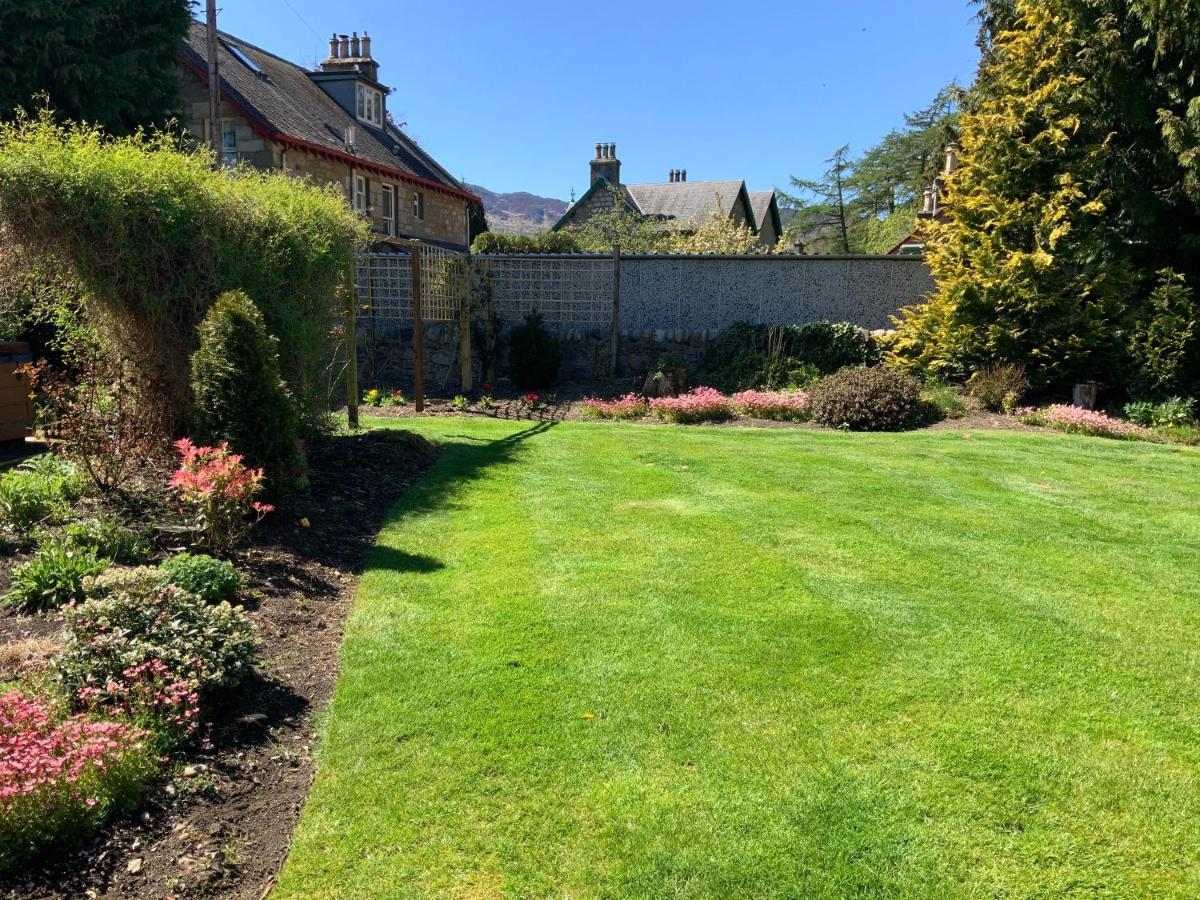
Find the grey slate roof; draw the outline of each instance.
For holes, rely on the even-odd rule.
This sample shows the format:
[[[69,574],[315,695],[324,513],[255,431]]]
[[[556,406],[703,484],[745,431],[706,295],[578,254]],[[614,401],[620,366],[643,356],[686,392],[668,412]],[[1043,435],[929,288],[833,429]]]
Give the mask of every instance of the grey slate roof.
[[[715,211],[727,218],[732,212],[745,185],[742,180],[691,182],[674,182],[623,186],[628,196],[643,215],[663,218],[682,228],[690,223],[701,224]]]
[[[355,155],[370,163],[427,180],[469,195],[465,188],[414,141],[389,122],[383,130],[356,120],[311,79],[304,68],[224,32],[219,32],[218,71],[223,91],[255,118],[265,128],[337,153],[346,153],[343,138],[348,125],[356,128]],[[204,25],[193,21],[185,39],[184,54],[201,69],[207,72],[207,48]],[[260,69],[257,74],[230,52],[230,46],[236,47]]]
[[[775,195],[775,191],[752,191],[748,193],[754,218],[755,227],[761,231],[766,218],[770,212],[771,202]]]

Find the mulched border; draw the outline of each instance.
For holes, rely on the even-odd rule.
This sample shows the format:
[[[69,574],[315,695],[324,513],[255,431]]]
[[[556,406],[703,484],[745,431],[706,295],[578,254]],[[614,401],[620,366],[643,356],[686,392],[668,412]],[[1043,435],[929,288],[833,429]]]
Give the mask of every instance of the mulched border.
[[[390,508],[432,467],[440,450],[411,432],[386,430],[333,437],[310,448],[311,489],[280,506],[235,562],[246,578],[251,599],[246,605],[263,645],[264,667],[221,705],[211,729],[212,750],[190,752],[176,761],[171,777],[152,789],[136,811],[114,822],[82,848],[49,853],[0,880],[0,896],[28,898],[178,898],[198,896],[261,900],[266,896],[283,861],[313,777],[313,715],[329,702],[336,678],[343,623],[360,574]],[[0,638],[30,630],[45,634],[45,620],[11,615],[0,619]]]

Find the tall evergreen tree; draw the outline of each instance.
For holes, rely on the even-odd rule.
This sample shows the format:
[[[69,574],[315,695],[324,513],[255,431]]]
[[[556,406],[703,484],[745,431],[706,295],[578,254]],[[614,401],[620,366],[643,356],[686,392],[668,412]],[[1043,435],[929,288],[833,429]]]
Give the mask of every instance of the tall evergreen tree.
[[[143,125],[161,124],[178,112],[180,46],[189,24],[192,0],[0,0],[0,38],[4,45],[4,62],[0,69],[0,118],[11,118],[17,108],[31,109],[48,104],[60,117],[98,124],[113,133],[128,133]]]
[[[900,358],[944,374],[962,375],[979,365],[996,360],[1024,362],[1037,386],[1058,391],[1077,381],[1145,383],[1182,390],[1193,377],[1195,347],[1148,348],[1146,335],[1165,335],[1195,318],[1192,296],[1200,270],[1200,207],[1189,185],[1187,134],[1172,144],[1172,110],[1184,121],[1197,96],[1181,72],[1195,71],[1195,41],[1189,54],[1173,43],[1168,67],[1153,49],[1155,34],[1127,0],[1017,0],[985,5],[985,60],[961,121],[962,167],[948,185],[949,220],[934,229],[927,255],[939,289],[931,303],[905,311],[896,348]],[[1146,358],[1174,369],[1148,379],[1138,368]]]

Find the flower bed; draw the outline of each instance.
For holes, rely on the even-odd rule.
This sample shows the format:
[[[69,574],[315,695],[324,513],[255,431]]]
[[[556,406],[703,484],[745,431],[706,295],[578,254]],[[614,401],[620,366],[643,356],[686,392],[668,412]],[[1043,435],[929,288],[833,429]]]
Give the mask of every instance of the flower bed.
[[[1018,409],[1015,414],[1019,420],[1027,424],[1041,425],[1068,433],[1107,437],[1119,439],[1141,439],[1148,436],[1147,429],[1127,421],[1111,417],[1099,412],[1065,404],[1054,404],[1042,409],[1027,407]]]
[[[653,398],[649,403],[650,409],[654,414],[667,421],[679,424],[688,424],[728,420],[733,416],[734,412],[729,400],[714,388],[701,386],[693,389],[677,397]]]
[[[649,402],[643,395],[631,392],[623,396],[608,401],[593,397],[584,397],[581,403],[581,409],[584,417],[599,419],[613,419],[618,420],[640,418],[644,417],[650,409]]]
[[[738,412],[749,417],[785,421],[806,421],[809,417],[809,398],[805,392],[787,392],[747,390],[732,395],[732,401]]]
[[[143,783],[154,773],[157,762],[146,746],[147,731],[125,722],[99,720],[77,715],[57,722],[50,705],[16,690],[0,696],[0,871],[7,869],[51,843],[78,837],[92,832],[106,817],[135,800]]]

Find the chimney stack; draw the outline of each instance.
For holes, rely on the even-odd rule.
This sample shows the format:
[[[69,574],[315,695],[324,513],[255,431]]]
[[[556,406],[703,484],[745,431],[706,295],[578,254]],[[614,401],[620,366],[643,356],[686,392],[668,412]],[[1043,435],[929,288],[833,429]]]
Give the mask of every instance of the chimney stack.
[[[616,155],[616,143],[598,143],[596,147],[596,156],[590,164],[590,183],[595,183],[598,179],[603,178],[611,185],[616,186],[620,184],[620,162]]]
[[[958,167],[958,153],[961,147],[956,143],[949,143],[946,148],[946,154],[944,174],[949,175],[956,171]]]
[[[359,73],[371,81],[378,82],[378,63],[372,58],[371,40],[365,29],[361,36],[356,30],[352,35],[335,33],[330,39],[330,56],[320,66],[321,72],[334,72]]]
[[[687,169],[682,169],[679,173],[679,179],[682,183],[687,181]]]

